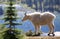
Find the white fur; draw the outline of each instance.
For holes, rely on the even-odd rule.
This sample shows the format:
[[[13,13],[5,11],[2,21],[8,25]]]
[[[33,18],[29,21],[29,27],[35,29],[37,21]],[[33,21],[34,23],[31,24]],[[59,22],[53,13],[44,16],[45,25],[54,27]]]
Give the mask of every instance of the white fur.
[[[39,12],[36,12],[27,14],[25,15],[29,16],[30,15],[31,16],[35,14],[40,14],[41,15],[48,14],[48,13],[52,15],[52,17],[53,15],[55,19],[56,17],[56,16],[50,12],[42,12],[44,13]]]

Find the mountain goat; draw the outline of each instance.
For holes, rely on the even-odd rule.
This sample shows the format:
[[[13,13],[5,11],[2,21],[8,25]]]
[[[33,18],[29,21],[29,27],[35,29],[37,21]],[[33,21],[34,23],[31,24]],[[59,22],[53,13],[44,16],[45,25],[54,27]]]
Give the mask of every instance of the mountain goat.
[[[25,14],[25,16],[22,21],[28,20],[28,19],[34,24],[35,30],[35,32],[36,36],[39,32],[41,26],[44,25],[48,25],[48,26],[50,30],[49,34],[48,32],[49,37],[51,33],[54,37],[54,20],[56,17],[53,13],[49,12],[42,12],[44,13],[37,12],[33,12],[35,13]]]

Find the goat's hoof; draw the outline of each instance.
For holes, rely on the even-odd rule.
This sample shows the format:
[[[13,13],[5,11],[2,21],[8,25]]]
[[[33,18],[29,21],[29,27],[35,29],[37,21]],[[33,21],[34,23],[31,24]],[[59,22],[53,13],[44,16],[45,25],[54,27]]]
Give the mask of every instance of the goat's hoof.
[[[50,34],[47,35],[50,36]]]
[[[55,34],[48,34],[48,36],[55,36]]]
[[[34,36],[40,36],[40,33],[36,34],[32,35]]]
[[[55,36],[55,34],[52,35]]]
[[[34,35],[32,36],[41,36],[36,34]]]

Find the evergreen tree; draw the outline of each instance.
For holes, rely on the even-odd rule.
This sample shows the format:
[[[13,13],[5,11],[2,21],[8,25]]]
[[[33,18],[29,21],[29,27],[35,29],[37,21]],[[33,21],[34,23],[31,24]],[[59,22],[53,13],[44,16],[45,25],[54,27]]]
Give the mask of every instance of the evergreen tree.
[[[26,0],[26,5],[27,3],[28,7],[32,7],[33,3],[32,4],[32,0]]]
[[[21,25],[21,22],[20,24],[15,22],[16,20],[17,22],[17,14],[15,12],[15,7],[13,7],[13,0],[9,0],[9,7],[8,5],[7,10],[4,16],[5,23],[4,24],[4,25],[8,25],[8,26],[7,30],[5,30],[3,35],[3,39],[18,39],[17,36],[19,34],[21,34],[21,32],[17,30],[16,31],[15,25]]]
[[[38,11],[38,0],[34,0],[35,8],[36,11]]]

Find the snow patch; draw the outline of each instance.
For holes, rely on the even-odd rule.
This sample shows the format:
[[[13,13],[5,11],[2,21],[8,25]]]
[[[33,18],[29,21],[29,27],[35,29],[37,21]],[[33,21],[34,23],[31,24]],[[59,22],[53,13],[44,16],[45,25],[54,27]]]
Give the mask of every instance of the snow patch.
[[[60,32],[54,32],[55,36],[60,36]],[[44,33],[42,34],[40,35],[42,36],[48,36],[48,33]]]

